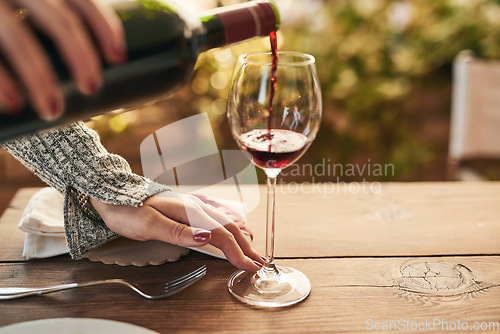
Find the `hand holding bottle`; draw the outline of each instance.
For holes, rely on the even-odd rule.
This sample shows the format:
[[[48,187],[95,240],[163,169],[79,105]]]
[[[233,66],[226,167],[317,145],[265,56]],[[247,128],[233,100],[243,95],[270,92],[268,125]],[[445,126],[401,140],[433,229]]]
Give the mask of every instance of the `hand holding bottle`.
[[[222,7],[211,11],[196,14],[186,13],[179,1],[169,0],[115,0],[111,2],[112,8],[99,6],[91,0],[0,0],[0,64],[3,68],[0,81],[0,142],[33,132],[75,122],[121,108],[133,108],[165,96],[173,92],[189,80],[199,54],[209,49],[240,42],[258,36],[267,36],[279,27],[280,22],[277,7],[269,0],[252,1],[242,4]],[[14,14],[18,8],[26,8],[27,20],[22,20]],[[105,63],[99,61],[99,52],[104,55]],[[109,66],[126,60],[121,66]]]
[[[85,94],[93,94],[99,89],[102,79],[100,53],[111,65],[126,61],[126,48],[123,27],[116,13],[109,7],[101,3],[97,4],[90,0],[0,0],[0,54],[5,62],[0,61],[0,110],[11,113],[22,110],[24,103],[23,94],[30,102],[32,107],[42,119],[51,120],[58,118],[64,109],[64,100],[58,80],[47,55],[27,23],[21,16],[27,16],[32,24],[51,39],[69,71],[78,89]],[[94,35],[99,49],[91,42]],[[24,9],[21,15],[17,12],[20,8]]]

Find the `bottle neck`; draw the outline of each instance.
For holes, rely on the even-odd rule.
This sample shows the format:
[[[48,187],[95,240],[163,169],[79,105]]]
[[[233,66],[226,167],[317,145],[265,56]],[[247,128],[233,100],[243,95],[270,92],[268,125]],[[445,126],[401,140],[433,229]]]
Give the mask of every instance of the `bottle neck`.
[[[206,30],[206,34],[205,49],[209,49],[237,43],[254,37],[267,36],[273,31],[278,30],[280,23],[279,13],[275,4],[269,1],[253,1],[247,3],[236,5],[222,7],[202,14],[200,19]]]

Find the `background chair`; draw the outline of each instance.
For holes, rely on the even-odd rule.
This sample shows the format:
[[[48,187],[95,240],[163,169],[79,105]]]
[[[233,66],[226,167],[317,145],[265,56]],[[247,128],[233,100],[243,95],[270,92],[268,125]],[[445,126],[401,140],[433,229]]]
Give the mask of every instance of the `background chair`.
[[[466,50],[459,53],[454,62],[450,136],[448,158],[448,178],[454,180],[474,181],[485,178],[463,163],[471,159],[500,158],[500,61],[487,61],[474,58],[471,51]]]

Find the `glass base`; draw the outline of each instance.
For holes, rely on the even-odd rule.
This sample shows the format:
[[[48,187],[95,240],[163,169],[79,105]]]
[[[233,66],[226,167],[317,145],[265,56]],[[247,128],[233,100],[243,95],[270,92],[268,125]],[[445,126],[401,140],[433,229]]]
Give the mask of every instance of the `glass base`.
[[[311,285],[309,280],[305,274],[295,269],[282,266],[278,266],[270,268],[264,267],[256,273],[248,272],[241,270],[235,272],[230,278],[228,284],[229,292],[238,299],[245,303],[260,307],[282,307],[295,304],[305,299],[309,294],[311,290]]]

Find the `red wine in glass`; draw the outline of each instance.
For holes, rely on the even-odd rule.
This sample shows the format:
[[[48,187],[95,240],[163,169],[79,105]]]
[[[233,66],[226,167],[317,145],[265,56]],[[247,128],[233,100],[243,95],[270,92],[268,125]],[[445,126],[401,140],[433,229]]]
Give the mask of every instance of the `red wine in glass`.
[[[282,169],[288,166],[300,158],[302,154],[306,151],[309,146],[310,142],[307,137],[300,133],[288,130],[267,129],[256,129],[240,135],[239,141],[243,151],[251,155],[253,164],[263,169]]]

